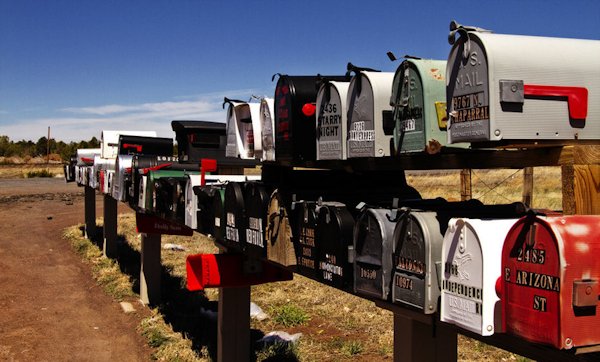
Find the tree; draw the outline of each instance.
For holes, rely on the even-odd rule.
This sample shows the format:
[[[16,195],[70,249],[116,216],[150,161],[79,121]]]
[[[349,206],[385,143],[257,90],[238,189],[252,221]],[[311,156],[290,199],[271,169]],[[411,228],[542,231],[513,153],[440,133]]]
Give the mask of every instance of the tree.
[[[42,156],[46,155],[47,151],[47,147],[48,141],[46,137],[42,136],[38,140],[35,145],[35,156]]]

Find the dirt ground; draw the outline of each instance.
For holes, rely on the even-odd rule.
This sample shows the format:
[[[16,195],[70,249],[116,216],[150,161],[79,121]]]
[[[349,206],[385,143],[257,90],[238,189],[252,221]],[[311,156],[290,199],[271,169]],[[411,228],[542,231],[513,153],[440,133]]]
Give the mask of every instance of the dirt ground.
[[[93,280],[88,266],[82,262],[61,235],[63,228],[83,222],[83,190],[72,183],[67,185],[62,178],[47,179],[0,179],[0,361],[60,361],[64,360],[87,361],[150,361],[152,351],[136,330],[143,313],[143,308],[140,304],[133,305],[138,312],[125,314],[118,303],[114,301],[101,290]],[[97,216],[102,216],[102,198],[97,197]]]

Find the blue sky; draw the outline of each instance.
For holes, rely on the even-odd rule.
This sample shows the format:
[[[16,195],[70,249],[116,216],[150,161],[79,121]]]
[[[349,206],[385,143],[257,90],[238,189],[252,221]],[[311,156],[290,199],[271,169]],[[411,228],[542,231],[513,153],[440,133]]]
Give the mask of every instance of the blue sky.
[[[449,21],[454,19],[462,24],[475,25],[501,33],[593,39],[600,39],[600,0],[410,1],[315,1],[311,0],[219,1],[184,0],[145,1],[31,0],[0,0],[0,135],[8,135],[12,140],[35,139],[45,136],[49,125],[54,139],[69,141],[99,137],[101,129],[125,129],[156,130],[160,136],[175,137],[169,126],[172,119],[192,119],[224,122],[226,112],[221,109],[222,96],[246,99],[253,95],[273,96],[274,85],[270,77],[275,73],[298,74],[343,74],[347,62],[393,72],[398,64],[389,61],[385,53],[391,49],[397,56],[408,54],[429,58],[446,59],[450,49],[447,39]]]

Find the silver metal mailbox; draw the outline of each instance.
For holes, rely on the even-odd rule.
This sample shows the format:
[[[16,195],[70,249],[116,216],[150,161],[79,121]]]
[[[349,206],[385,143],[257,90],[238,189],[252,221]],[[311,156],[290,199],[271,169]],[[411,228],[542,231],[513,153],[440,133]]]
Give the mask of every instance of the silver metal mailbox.
[[[129,193],[127,189],[127,181],[131,182],[132,155],[118,155],[115,162],[115,172],[113,177],[113,181],[112,196],[115,200],[119,201],[124,202],[126,201]]]
[[[316,106],[317,106],[316,142],[317,152],[317,160],[325,160],[329,159],[342,160],[347,158],[346,149],[347,125],[346,121],[347,113],[347,97],[349,82],[333,81],[324,81],[321,85],[317,94]]]
[[[509,230],[513,226],[517,219],[492,220],[454,218],[449,221],[442,247],[441,296],[440,320],[444,322],[450,323],[483,336],[487,336],[502,332],[501,305],[495,289],[496,283],[501,274],[502,247]]]
[[[529,36],[496,34],[476,28],[465,27],[452,23],[449,40],[453,46],[449,54],[447,71],[448,133],[448,143],[463,142],[528,140],[537,141],[576,140],[600,140],[600,78],[600,68],[597,63],[600,58],[600,40],[569,39]]]
[[[238,157],[244,159],[251,159],[255,158],[255,149],[262,153],[262,143],[260,117],[260,103],[251,103],[240,101],[232,100],[225,98],[224,104],[228,104],[226,120],[227,130],[227,136],[226,157]]]
[[[389,102],[391,94],[394,72],[358,71],[350,82],[347,97],[347,158],[362,157],[382,157],[391,155],[392,129],[384,132],[384,116],[391,122],[393,114]]]
[[[194,190],[195,187],[200,187],[201,183],[201,175],[188,175],[188,180],[186,184],[185,197],[185,225],[189,227],[194,230],[196,230],[198,226],[198,214],[198,197]]]

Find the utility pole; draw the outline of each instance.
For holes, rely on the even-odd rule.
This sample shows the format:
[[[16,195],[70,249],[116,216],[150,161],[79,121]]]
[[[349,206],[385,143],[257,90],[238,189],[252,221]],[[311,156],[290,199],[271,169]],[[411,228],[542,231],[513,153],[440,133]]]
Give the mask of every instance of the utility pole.
[[[47,144],[47,167],[49,163],[49,159],[50,143],[50,126],[48,126]]]

